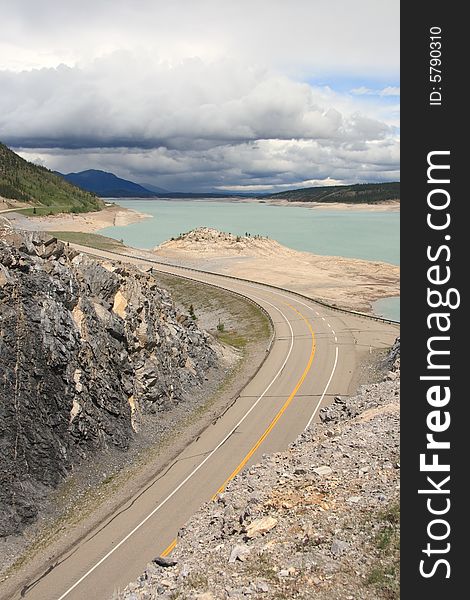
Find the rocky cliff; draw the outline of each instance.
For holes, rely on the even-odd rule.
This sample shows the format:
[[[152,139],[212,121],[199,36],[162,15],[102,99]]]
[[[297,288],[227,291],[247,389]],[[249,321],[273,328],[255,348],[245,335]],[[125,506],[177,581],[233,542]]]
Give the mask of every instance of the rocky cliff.
[[[143,414],[162,411],[180,402],[190,402],[195,389],[200,387],[218,360],[208,338],[188,316],[178,313],[168,293],[158,287],[152,275],[131,267],[108,263],[101,264],[66,247],[61,241],[35,233],[18,233],[3,227],[0,234],[0,537],[14,533],[36,518],[40,498],[65,478],[73,466],[99,449],[111,447],[125,450],[130,444]]]

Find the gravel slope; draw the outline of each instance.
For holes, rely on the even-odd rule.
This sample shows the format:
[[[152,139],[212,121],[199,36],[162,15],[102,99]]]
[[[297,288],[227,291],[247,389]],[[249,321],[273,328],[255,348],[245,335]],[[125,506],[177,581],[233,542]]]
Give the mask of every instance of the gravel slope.
[[[399,599],[399,394],[400,374],[399,339],[382,367],[382,382],[362,386],[357,396],[350,398],[336,398],[332,405],[322,410],[319,422],[301,435],[286,452],[264,457],[263,461],[239,475],[215,501],[205,505],[179,533],[177,546],[170,557],[170,566],[160,566],[161,559],[149,564],[141,577],[115,596],[115,600],[186,599],[201,600],[259,598],[271,599],[314,598],[328,600]]]

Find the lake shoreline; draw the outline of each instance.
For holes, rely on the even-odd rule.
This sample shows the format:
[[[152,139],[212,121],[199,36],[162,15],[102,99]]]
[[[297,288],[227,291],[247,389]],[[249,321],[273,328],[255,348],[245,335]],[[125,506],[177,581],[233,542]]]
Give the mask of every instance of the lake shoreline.
[[[96,233],[105,228],[115,226],[125,226],[142,221],[153,217],[151,215],[132,209],[113,204],[99,211],[80,213],[61,213],[53,215],[41,216],[26,216],[19,213],[8,213],[8,219],[13,223],[15,227],[30,230],[53,231],[65,231],[85,233]]]
[[[119,206],[154,215],[153,219],[128,226],[107,227],[100,233],[122,240],[128,245],[149,250],[167,240],[199,227],[209,227],[239,235],[259,235],[273,239],[290,248],[319,255],[387,262],[395,265],[399,265],[399,212],[390,210],[341,210],[337,207],[331,210],[264,204],[256,202],[185,200],[170,200],[142,201],[125,199],[118,201]]]
[[[182,252],[171,252],[160,258],[183,265],[260,280],[304,293],[312,297],[350,309],[378,314],[374,309],[375,301],[399,296],[399,267],[386,261],[344,256],[339,246],[337,255],[295,249],[284,241],[280,244],[282,256],[268,257],[245,254],[226,255],[214,253],[210,256],[198,253],[196,248],[189,248]],[[133,240],[125,238],[129,226],[136,225],[141,229],[140,224],[150,230],[163,229],[167,240],[175,235],[172,230],[167,229],[161,219],[146,212],[146,206],[151,211],[152,200],[135,201],[137,210],[133,208],[134,200],[125,199],[126,206],[114,204],[98,212],[79,214],[66,214],[43,217],[26,217],[22,215],[8,215],[18,228],[63,232],[97,233],[117,239],[124,238],[124,243],[131,248],[142,247],[145,233]],[[342,212],[336,208],[331,211],[335,221],[337,214],[339,219],[362,219],[365,210]],[[199,209],[206,210],[208,216],[218,210],[216,205],[191,199],[187,200],[199,208],[194,213],[199,215]],[[187,214],[186,202],[167,200],[159,203],[164,211],[174,211],[177,204]],[[263,206],[255,207],[243,202],[250,214],[254,211],[258,218],[253,219],[253,223],[264,223],[259,215],[265,215]],[[218,205],[225,215],[228,209],[230,215],[239,213],[229,206],[238,203],[229,201]],[[383,212],[371,211],[371,216],[366,218],[380,219]],[[319,218],[329,218],[322,206],[318,211]],[[279,218],[275,209],[275,220],[284,225],[284,220]],[[285,214],[296,216],[296,211],[286,211]],[[299,216],[311,214],[310,210],[301,212]],[[184,222],[181,226],[183,232],[189,227]],[[159,243],[146,248],[146,253]],[[387,312],[386,317],[396,318]],[[274,234],[270,242],[278,238]]]
[[[260,282],[291,290],[326,303],[350,310],[372,314],[375,301],[399,295],[399,267],[384,262],[347,258],[336,256],[324,256],[300,251],[287,247],[272,239],[260,237],[237,236],[210,228],[200,228],[163,243],[153,249],[154,257],[168,263]]]
[[[158,198],[139,198],[118,198],[106,199],[110,205],[99,211],[80,213],[60,213],[55,215],[27,217],[18,213],[9,213],[7,217],[15,223],[19,223],[26,229],[34,229],[46,231],[73,231],[85,233],[95,233],[106,228],[116,226],[127,226],[144,220],[153,218],[153,215],[131,208],[122,206],[113,202],[147,202],[151,203],[157,201],[172,203],[179,202],[217,202],[235,204],[263,204],[271,206],[285,206],[310,209],[320,211],[380,212],[387,211],[400,212],[400,202],[393,201],[375,204],[321,203],[317,202],[290,202],[286,200],[266,200],[254,198],[204,198],[198,199],[190,198],[186,199]],[[9,211],[15,209],[8,204]],[[18,209],[23,206],[18,204]]]
[[[173,202],[216,202],[238,204],[265,204],[271,206],[285,206],[305,208],[317,210],[339,210],[369,212],[378,212],[387,211],[400,212],[400,201],[396,200],[374,203],[342,203],[338,202],[290,201],[283,199],[247,198],[243,197],[237,198],[233,197],[219,198],[166,198],[162,197],[150,198],[139,198],[112,198],[106,199],[111,202],[128,201],[141,201],[150,202],[154,201]]]

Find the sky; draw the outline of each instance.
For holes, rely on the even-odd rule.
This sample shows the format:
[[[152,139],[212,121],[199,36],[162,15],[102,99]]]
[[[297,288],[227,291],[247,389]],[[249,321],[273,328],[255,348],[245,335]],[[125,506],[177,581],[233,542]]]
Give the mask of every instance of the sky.
[[[152,184],[173,191],[214,191],[261,192],[311,186],[399,180],[399,0],[171,0],[0,0],[3,33],[0,39],[0,140],[27,159],[63,173],[100,168],[142,184]]]

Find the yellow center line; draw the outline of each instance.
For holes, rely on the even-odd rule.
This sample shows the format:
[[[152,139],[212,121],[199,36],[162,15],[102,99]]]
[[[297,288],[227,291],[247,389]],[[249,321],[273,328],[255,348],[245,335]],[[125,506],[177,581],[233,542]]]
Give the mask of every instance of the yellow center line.
[[[306,323],[310,332],[312,340],[311,350],[308,362],[300,378],[290,395],[261,436],[249,451],[240,463],[218,489],[216,493],[211,497],[213,501],[219,493],[223,492],[226,486],[244,467],[263,442],[271,432],[281,417],[292,402],[308,374],[311,368],[316,349],[314,332],[309,322],[305,316],[292,305],[286,303],[289,307],[299,315]],[[167,556],[176,546],[177,541],[175,538],[168,547],[163,552],[160,556]]]
[[[169,545],[161,554],[162,557],[165,557],[172,552],[172,551],[175,547],[177,543],[176,537]]]
[[[244,467],[263,442],[271,432],[288,407],[292,402],[304,381],[311,367],[315,353],[315,338],[313,330],[310,324],[303,314],[291,305],[286,303],[289,307],[302,317],[302,319],[306,322],[311,334],[312,341],[311,350],[308,362],[303,372],[294,389],[290,395],[261,436],[236,468],[218,489],[216,493],[211,497],[213,499],[224,490],[229,481],[231,481]]]

